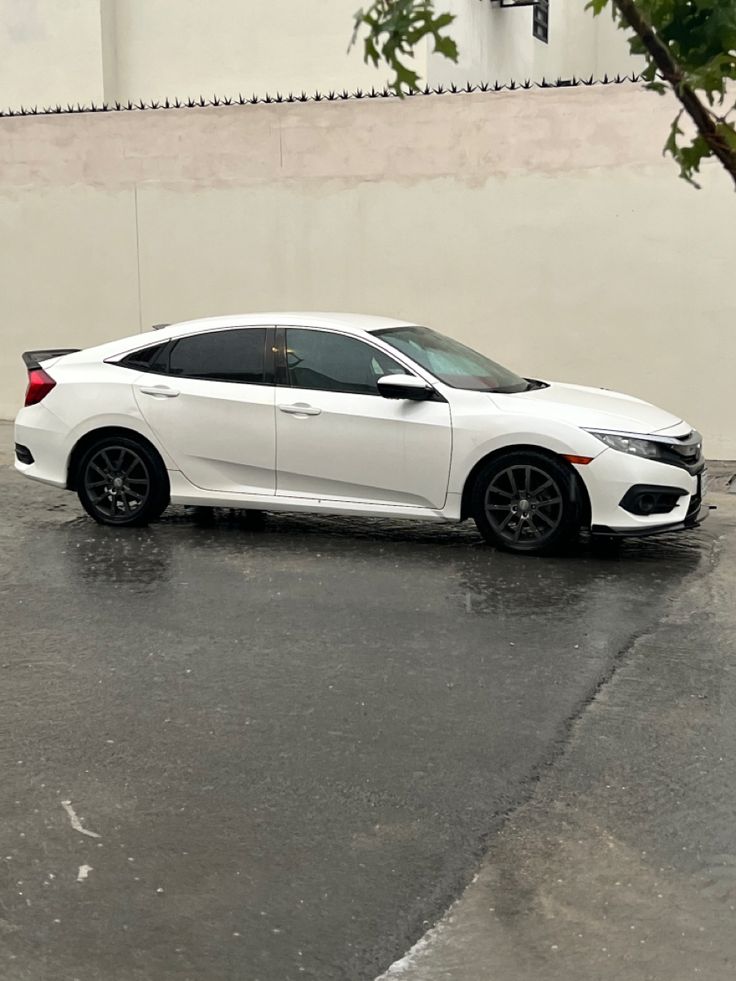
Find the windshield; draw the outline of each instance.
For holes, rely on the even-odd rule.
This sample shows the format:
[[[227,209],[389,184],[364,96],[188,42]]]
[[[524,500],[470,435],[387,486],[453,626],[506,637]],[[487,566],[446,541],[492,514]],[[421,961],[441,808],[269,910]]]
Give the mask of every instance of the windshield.
[[[374,334],[399,351],[404,353],[443,382],[454,388],[486,392],[507,393],[523,392],[534,386],[526,380],[468,347],[428,328],[415,326],[409,326],[375,331]]]

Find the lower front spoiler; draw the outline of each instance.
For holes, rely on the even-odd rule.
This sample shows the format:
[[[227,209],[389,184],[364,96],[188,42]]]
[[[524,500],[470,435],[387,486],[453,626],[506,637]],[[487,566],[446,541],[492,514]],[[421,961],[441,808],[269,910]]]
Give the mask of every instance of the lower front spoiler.
[[[590,534],[594,536],[615,537],[645,537],[673,532],[690,530],[701,524],[707,517],[710,511],[716,509],[716,505],[703,505],[698,511],[686,517],[683,521],[644,528],[618,529],[603,525],[593,525],[590,530]]]

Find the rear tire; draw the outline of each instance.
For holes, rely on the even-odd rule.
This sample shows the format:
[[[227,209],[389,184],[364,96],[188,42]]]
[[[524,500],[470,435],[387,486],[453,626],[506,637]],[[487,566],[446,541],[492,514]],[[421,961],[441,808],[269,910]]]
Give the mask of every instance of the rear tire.
[[[129,437],[104,436],[86,450],[80,462],[76,483],[79,500],[87,513],[98,523],[118,527],[144,526],[160,517],[169,502],[169,486],[166,468],[157,453],[144,443]]]
[[[545,554],[555,551],[575,537],[580,527],[580,517],[575,490],[575,475],[566,464],[542,453],[520,450],[503,454],[490,461],[478,474],[472,494],[471,513],[481,534],[492,546],[516,553]]]

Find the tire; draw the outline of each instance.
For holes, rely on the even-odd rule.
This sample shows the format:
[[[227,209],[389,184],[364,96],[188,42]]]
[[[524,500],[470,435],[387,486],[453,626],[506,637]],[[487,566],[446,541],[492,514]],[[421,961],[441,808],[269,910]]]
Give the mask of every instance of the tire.
[[[169,486],[167,473],[163,462],[155,451],[146,444],[129,437],[104,436],[86,450],[81,460],[77,474],[77,493],[83,508],[97,523],[119,527],[144,526],[160,517],[169,502]]]
[[[574,472],[564,463],[542,453],[531,451],[511,451],[493,459],[479,472],[474,485],[471,502],[471,513],[480,532],[486,541],[498,548],[517,553],[532,554],[546,554],[555,551],[575,537],[580,530],[580,517]]]

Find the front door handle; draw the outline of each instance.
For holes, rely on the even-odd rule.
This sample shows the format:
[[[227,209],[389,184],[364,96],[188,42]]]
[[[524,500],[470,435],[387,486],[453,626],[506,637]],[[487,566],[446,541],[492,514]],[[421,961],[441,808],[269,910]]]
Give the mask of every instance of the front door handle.
[[[320,414],[322,410],[319,408],[311,406],[305,403],[295,403],[297,404],[279,405],[278,409],[283,412],[290,414],[308,416],[315,416]]]
[[[178,390],[164,386],[155,386],[151,387],[140,387],[139,391],[144,394],[160,398],[173,398],[179,396],[180,392]]]

